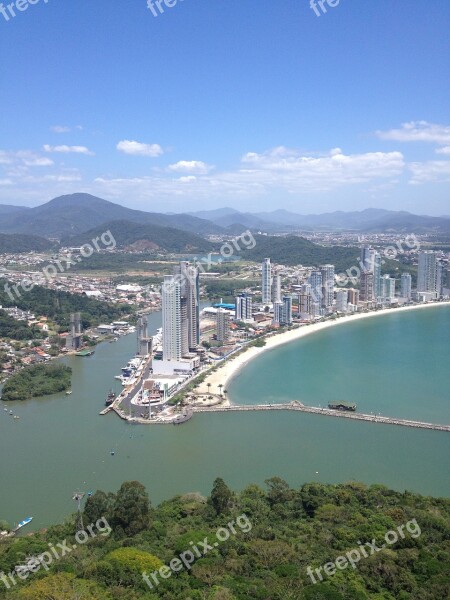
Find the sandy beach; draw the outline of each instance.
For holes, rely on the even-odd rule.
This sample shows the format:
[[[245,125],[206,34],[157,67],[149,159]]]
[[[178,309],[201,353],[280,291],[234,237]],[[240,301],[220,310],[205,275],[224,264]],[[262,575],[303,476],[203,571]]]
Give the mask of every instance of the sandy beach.
[[[241,369],[258,356],[277,347],[291,342],[325,329],[368,318],[373,318],[391,313],[397,313],[410,310],[428,309],[445,305],[450,305],[450,302],[437,302],[396,308],[390,308],[364,313],[359,313],[348,315],[332,320],[304,325],[290,331],[278,334],[276,333],[265,338],[266,344],[264,347],[251,347],[238,356],[226,360],[218,370],[210,374],[198,388],[197,393],[208,393],[208,384],[211,384],[210,391],[217,394],[219,390],[218,386],[221,385],[226,390],[229,383],[237,374]]]

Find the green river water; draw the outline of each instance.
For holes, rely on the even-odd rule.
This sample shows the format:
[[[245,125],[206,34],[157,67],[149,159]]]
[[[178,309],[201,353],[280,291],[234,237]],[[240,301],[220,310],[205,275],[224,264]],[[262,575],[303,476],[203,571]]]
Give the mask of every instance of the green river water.
[[[135,353],[135,335],[129,335],[114,343],[100,345],[92,357],[65,359],[73,369],[73,395],[63,394],[6,406],[22,418],[15,420],[0,406],[0,518],[13,524],[27,516],[35,517],[30,531],[60,521],[74,509],[73,491],[116,490],[124,480],[139,480],[146,486],[154,504],[179,493],[194,491],[209,493],[214,479],[220,475],[235,490],[278,474],[295,487],[307,481],[340,482],[351,480],[381,483],[399,490],[407,489],[427,495],[450,496],[450,433],[383,425],[298,413],[274,412],[197,415],[181,427],[129,425],[113,414],[99,417],[108,389],[118,383],[113,378]],[[281,402],[296,399],[315,406],[337,399],[357,402],[359,411],[450,424],[450,306],[429,309],[390,314],[334,327],[265,353],[253,361],[227,386],[232,401],[239,403]],[[152,330],[160,326],[160,313],[154,313],[149,319]]]

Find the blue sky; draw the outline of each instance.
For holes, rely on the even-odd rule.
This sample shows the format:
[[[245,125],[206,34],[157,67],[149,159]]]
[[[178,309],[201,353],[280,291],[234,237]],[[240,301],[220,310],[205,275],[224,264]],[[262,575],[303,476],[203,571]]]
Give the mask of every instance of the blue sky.
[[[380,207],[433,215],[450,214],[450,6],[449,0],[341,0],[318,18],[307,0],[180,0],[155,18],[144,0],[111,1],[101,0],[39,0],[22,12],[0,14],[0,103],[2,110],[0,145],[0,203],[38,205],[62,194],[84,191],[137,209],[178,212],[225,206],[252,211],[282,208],[307,213]]]

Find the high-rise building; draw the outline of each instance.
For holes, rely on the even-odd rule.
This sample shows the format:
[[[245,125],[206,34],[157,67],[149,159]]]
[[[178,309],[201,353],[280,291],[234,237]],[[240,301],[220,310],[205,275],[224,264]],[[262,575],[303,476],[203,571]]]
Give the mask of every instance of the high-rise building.
[[[272,300],[275,304],[275,302],[280,302],[281,300],[281,277],[279,274],[275,274],[273,278],[272,287]]]
[[[349,289],[348,290],[348,303],[353,304],[351,305],[357,306],[359,302],[359,290],[351,288]]]
[[[198,269],[186,261],[182,261],[174,269],[174,274],[180,285],[180,308],[181,312],[182,342],[182,354],[184,355],[191,351],[195,351],[200,343],[200,324],[199,301],[199,274]]]
[[[285,325],[291,325],[293,317],[292,312],[292,296],[285,295],[282,299],[283,308],[282,311],[282,324]]]
[[[363,302],[372,302],[374,298],[374,274],[370,271],[362,271],[360,279],[360,300]]]
[[[437,293],[437,256],[435,252],[431,251],[423,251],[419,252],[418,269],[417,292],[428,292]]]
[[[312,302],[321,306],[322,304],[322,296],[323,280],[321,271],[317,270],[313,270],[310,275],[308,281],[309,286],[310,284],[311,290]]]
[[[162,319],[163,341],[163,361],[179,361],[182,357],[182,344],[181,287],[178,278],[173,276],[165,276],[162,288]]]
[[[279,301],[281,302],[275,302],[273,306],[274,313],[273,320],[273,324],[280,325],[284,324],[283,323],[283,302]]]
[[[323,308],[328,309],[332,308],[334,301],[335,270],[334,265],[327,264],[320,267],[322,278],[322,293],[321,304]]]
[[[66,348],[73,350],[78,350],[82,344],[82,324],[81,313],[77,312],[70,315],[70,330],[69,334],[66,339]]]
[[[311,294],[306,294],[300,293],[298,297],[298,301],[299,305],[298,314],[301,319],[304,320],[308,319],[311,315]]]
[[[401,285],[400,296],[410,302],[412,295],[411,274],[407,273],[403,273],[401,276]]]
[[[262,264],[262,304],[270,304],[272,300],[271,287],[272,287],[271,272],[271,263],[270,258],[265,258]]]
[[[339,312],[347,312],[348,306],[348,291],[345,289],[341,289],[336,292],[336,310]]]
[[[371,272],[373,275],[373,296],[370,300],[375,300],[382,296],[381,283],[381,265],[382,261],[381,256],[376,250],[369,246],[362,248],[361,253],[361,264],[360,264],[362,272]]]
[[[445,266],[443,262],[437,261],[436,288],[437,294],[439,298],[444,295],[444,291],[446,280],[446,275]]]
[[[381,298],[386,299],[390,299],[395,297],[395,288],[396,280],[389,275],[382,275],[381,282]]]
[[[252,320],[252,296],[247,293],[243,293],[235,298],[236,308],[236,320]]]
[[[216,320],[217,342],[224,344],[228,342],[230,337],[230,315],[225,309],[219,308],[216,314]]]

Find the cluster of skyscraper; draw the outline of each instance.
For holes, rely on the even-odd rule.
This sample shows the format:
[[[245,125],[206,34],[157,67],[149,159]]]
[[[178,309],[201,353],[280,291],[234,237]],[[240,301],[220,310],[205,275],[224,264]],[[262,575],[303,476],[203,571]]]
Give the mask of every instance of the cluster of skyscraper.
[[[273,323],[280,325],[288,325],[292,324],[292,297],[287,295],[281,297],[281,276],[276,272],[272,277],[272,267],[270,258],[265,258],[262,264],[262,304],[265,305],[273,304]]]
[[[337,287],[335,279],[335,267],[331,263],[312,269],[306,281],[299,286],[298,301],[298,316],[302,319],[306,319],[324,316],[333,312],[347,312],[357,310],[358,305],[379,306],[390,305],[398,296],[405,302],[434,300],[444,296],[444,289],[450,287],[450,271],[446,272],[443,264],[438,259],[437,253],[430,251],[419,252],[417,292],[412,290],[412,279],[410,273],[403,273],[400,278],[400,290],[396,289],[396,279],[388,274],[382,275],[382,255],[371,246],[362,247],[359,268],[359,289]],[[262,305],[273,305],[273,322],[279,324],[292,324],[292,296],[281,295],[281,279],[279,274],[274,275],[270,259],[266,257],[262,264]],[[240,297],[237,301],[237,311],[242,314]]]

